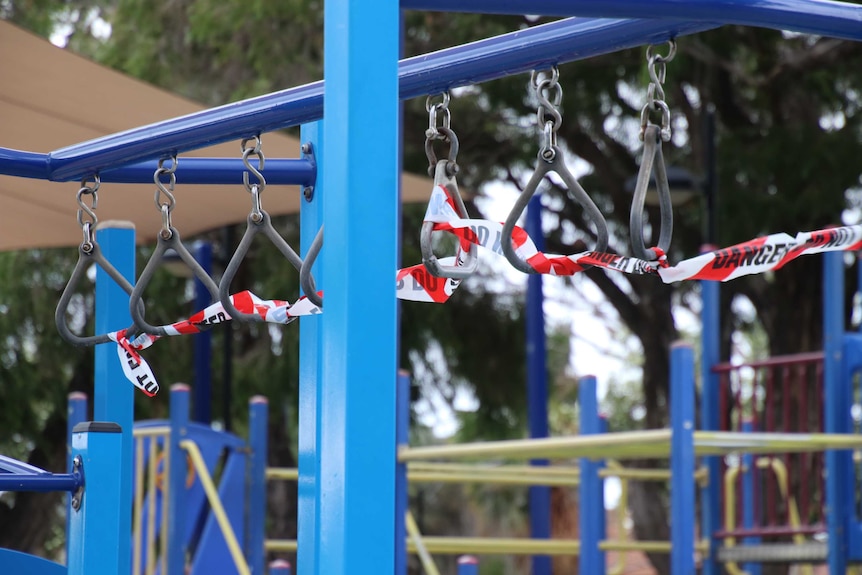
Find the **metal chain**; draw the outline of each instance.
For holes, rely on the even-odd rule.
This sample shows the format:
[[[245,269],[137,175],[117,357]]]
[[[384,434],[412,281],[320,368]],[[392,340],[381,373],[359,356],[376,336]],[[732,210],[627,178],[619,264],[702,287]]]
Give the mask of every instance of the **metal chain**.
[[[449,177],[454,177],[458,171],[456,160],[459,149],[458,140],[451,128],[451,113],[449,109],[450,95],[447,91],[439,95],[443,100],[434,103],[435,96],[429,95],[426,100],[426,110],[429,115],[429,126],[425,133],[426,137],[425,144],[426,156],[429,162],[428,175],[434,177],[438,160],[432,144],[436,141],[442,141],[449,144],[448,162],[446,170]]]
[[[154,174],[154,182],[157,187],[154,198],[155,204],[161,213],[163,225],[160,234],[166,240],[172,237],[173,234],[171,220],[171,213],[175,206],[176,200],[173,192],[176,184],[176,170],[178,166],[178,159],[175,154],[170,158],[171,162],[170,166],[165,167],[165,158],[159,159],[157,169]],[[167,186],[161,180],[161,176],[168,176]],[[166,199],[165,203],[160,200],[163,194]]]
[[[83,237],[81,248],[85,253],[90,253],[94,250],[95,242],[94,234],[98,219],[95,212],[98,202],[98,190],[100,186],[100,179],[97,174],[92,185],[87,184],[87,178],[82,179],[80,188],[77,193],[77,201],[79,208],[77,214],[77,220],[82,229]],[[84,202],[84,196],[91,196],[91,202],[89,206]]]
[[[263,216],[260,195],[266,186],[266,182],[265,178],[261,172],[265,166],[265,157],[262,151],[262,144],[260,136],[256,135],[255,137],[243,139],[241,143],[242,157],[243,162],[246,169],[243,173],[243,182],[246,189],[251,195],[252,199],[252,209],[250,217],[255,223],[259,223],[263,221]],[[258,168],[253,167],[250,158],[253,156],[258,159]],[[258,180],[255,184],[250,182],[250,172]],[[255,143],[253,147],[249,147],[248,144],[252,139]]]
[[[649,120],[650,111],[660,112],[661,116],[660,124],[662,141],[667,141],[671,139],[670,111],[665,99],[665,92],[663,87],[666,77],[666,64],[674,59],[677,49],[676,40],[668,40],[669,50],[666,56],[654,52],[654,46],[648,46],[646,52],[650,81],[647,92],[647,100],[641,112],[641,121],[640,140],[644,141],[644,136]]]
[[[544,141],[539,154],[544,161],[551,162],[555,159],[557,146],[557,135],[562,121],[562,117],[559,109],[562,99],[562,88],[559,82],[559,69],[555,66],[547,71],[532,71],[530,83],[536,94],[539,104],[537,113],[538,123],[544,135]]]

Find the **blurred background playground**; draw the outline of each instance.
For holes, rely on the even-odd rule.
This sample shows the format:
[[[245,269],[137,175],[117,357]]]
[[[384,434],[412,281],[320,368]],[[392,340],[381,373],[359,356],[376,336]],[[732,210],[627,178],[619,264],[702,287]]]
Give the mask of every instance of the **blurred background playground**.
[[[803,257],[779,270],[720,284],[664,284],[652,277],[612,274],[594,268],[567,278],[521,274],[487,257],[445,305],[404,302],[400,307],[400,388],[406,488],[411,573],[577,573],[585,536],[604,541],[599,559],[615,574],[670,573],[672,463],[667,453],[636,446],[671,426],[672,342],[685,341],[693,352],[689,374],[699,387],[697,431],[857,434],[862,408],[855,374],[830,372],[841,391],[826,391],[827,347],[862,325],[862,296],[853,253]],[[704,245],[727,246],[766,234],[862,224],[862,44],[847,39],[730,25],[682,37],[664,83],[674,137],[663,148],[675,204],[671,262],[696,256]],[[101,0],[25,2],[0,2],[0,145],[39,152],[322,79],[323,11],[317,2]],[[163,342],[145,353],[163,388],[156,398],[135,396],[136,429],[133,573],[165,572],[167,476],[164,434],[187,418],[196,424],[185,481],[191,573],[242,572],[236,549],[255,569],[279,558],[296,565],[299,373],[298,326],[230,322],[208,332]],[[94,377],[93,352],[62,342],[54,326],[54,309],[75,264],[81,231],[75,220],[77,183],[0,177],[0,375],[0,454],[52,472],[67,473],[70,423],[90,419]],[[699,501],[690,536],[700,566],[710,544],[727,573],[825,573],[830,533],[843,528],[851,559],[860,559],[858,456],[853,439],[818,437],[745,451],[719,451],[710,467],[698,458],[694,474]],[[559,139],[572,169],[608,220],[613,251],[628,254],[629,210],[642,147],[637,132],[649,78],[641,46],[562,65]],[[539,139],[528,75],[522,74],[453,90],[449,109],[460,143],[458,178],[470,213],[502,221],[533,169]],[[206,186],[178,186],[176,224],[198,261],[216,278],[223,273],[245,228],[248,196],[239,180]],[[0,493],[0,546],[61,562],[66,559],[66,493]],[[553,18],[404,11],[404,57],[550,23]],[[429,118],[424,97],[403,102],[402,263],[420,262],[419,234],[432,186],[423,145]],[[458,456],[421,450],[532,437],[570,437],[603,432],[631,432],[631,448],[604,462],[509,452]],[[593,227],[556,179],[528,208],[527,228],[548,253],[589,250],[595,241]],[[150,257],[160,221],[150,187],[119,182],[102,184],[100,219],[127,219],[138,211],[138,261]],[[209,304],[209,294],[186,271],[154,275],[145,302],[160,322],[181,319]],[[299,277],[272,245],[256,243],[234,282],[293,302],[299,295]],[[298,246],[300,189],[272,184],[263,201],[281,235]],[[825,449],[840,447],[841,526],[829,525]],[[301,156],[298,128],[262,136],[268,159]],[[85,281],[72,300],[77,332],[93,333],[93,286]],[[239,141],[200,154],[240,158]],[[519,542],[531,535],[553,540],[537,552]],[[700,528],[707,499],[713,513],[711,537]],[[825,412],[844,408],[830,429]],[[206,493],[204,467],[214,478],[213,491]],[[649,221],[657,221],[658,206],[647,206]],[[709,441],[702,435],[691,442],[699,450]],[[582,516],[598,529],[584,534]],[[238,544],[226,543],[228,522]],[[703,395],[709,377],[715,394]]]

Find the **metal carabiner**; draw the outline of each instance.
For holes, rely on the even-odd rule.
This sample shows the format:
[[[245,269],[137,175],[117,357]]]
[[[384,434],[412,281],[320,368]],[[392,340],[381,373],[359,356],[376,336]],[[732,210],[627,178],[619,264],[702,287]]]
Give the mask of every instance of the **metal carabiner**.
[[[423,263],[430,274],[436,277],[456,279],[464,279],[475,273],[478,266],[478,248],[476,244],[471,242],[468,250],[463,260],[458,260],[458,265],[451,266],[441,264],[433,253],[432,244],[432,234],[435,222],[425,221],[422,225],[420,235],[420,244]],[[449,176],[449,160],[442,160],[437,163],[435,172],[434,185],[443,187],[455,202],[456,211],[460,217],[465,219],[469,217],[463,200],[460,194],[454,175]]]
[[[151,335],[161,336],[172,335],[168,332],[169,324],[158,326],[148,323],[144,316],[143,293],[153,278],[157,269],[163,264],[164,255],[169,249],[173,249],[179,257],[189,268],[192,272],[194,277],[200,281],[211,295],[211,302],[217,301],[219,296],[218,287],[214,281],[183,244],[179,233],[174,227],[170,227],[165,234],[158,234],[156,247],[130,294],[130,313],[137,329]]]
[[[300,284],[303,291],[308,300],[321,309],[323,308],[323,299],[318,295],[316,285],[311,270],[323,245],[324,226],[321,227],[310,245],[299,271]]]
[[[544,178],[549,172],[556,172],[567,186],[570,194],[584,209],[588,217],[595,224],[597,240],[595,251],[602,252],[607,249],[609,237],[607,223],[601,212],[567,167],[563,159],[563,152],[558,148],[552,148],[553,153],[552,159],[547,160],[540,154],[538,165],[521,194],[516,201],[505,222],[502,231],[501,246],[503,253],[512,266],[524,273],[531,274],[539,273],[517,254],[513,245],[512,235],[515,225]]]
[[[660,232],[657,247],[666,254],[671,243],[673,228],[673,213],[666,167],[662,151],[662,138],[659,126],[648,124],[644,132],[644,151],[637,178],[630,214],[630,232],[633,254],[637,258],[652,262],[658,258],[655,250],[646,248],[644,243],[643,230],[643,213],[645,201],[651,178],[652,173],[655,172],[655,183],[659,198],[660,212]]]

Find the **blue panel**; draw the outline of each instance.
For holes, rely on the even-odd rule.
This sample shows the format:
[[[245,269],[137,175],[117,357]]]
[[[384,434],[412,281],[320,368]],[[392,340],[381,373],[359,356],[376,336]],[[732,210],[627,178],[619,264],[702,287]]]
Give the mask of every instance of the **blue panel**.
[[[823,255],[824,261],[823,293],[824,341],[824,432],[829,433],[848,433],[849,407],[853,403],[849,384],[849,374],[842,374],[842,360],[844,329],[843,289],[844,283],[843,252],[828,252]],[[830,573],[845,573],[847,566],[847,510],[851,504],[854,491],[852,485],[848,485],[852,470],[851,452],[830,450],[825,453],[826,477],[826,519],[828,538],[828,561]]]
[[[581,542],[581,550],[579,558],[580,573],[605,573],[605,563],[598,543],[606,537],[602,527],[605,511],[602,484],[599,476],[600,462],[582,458],[579,463],[580,469],[579,501],[580,505],[579,515]],[[598,434],[602,432],[602,423],[599,414],[597,395],[597,384],[595,376],[584,376],[579,383],[580,435]]]
[[[299,319],[300,341],[298,455],[298,543],[297,564],[304,574],[318,573],[319,542],[317,531],[320,510],[319,491],[316,478],[320,476],[320,460],[318,456],[318,438],[320,434],[320,419],[319,415],[321,366],[320,335],[321,316],[306,316]],[[300,215],[301,221],[301,253],[306,254],[322,222],[322,199],[325,192],[323,178],[319,178],[311,201],[301,201]],[[322,152],[323,122],[301,126],[301,142],[311,144],[318,165],[319,173],[323,174],[326,159]],[[320,289],[326,288],[319,260],[311,270]]]
[[[527,384],[528,425],[531,438],[548,437],[548,406],[545,328],[542,285],[543,277],[540,273],[528,276],[526,303]],[[546,486],[531,486],[529,490],[530,532],[532,538],[547,539],[551,537],[551,497],[550,488]],[[526,216],[526,230],[540,251],[544,250],[544,239],[542,227],[542,213],[541,194],[537,194],[530,200]],[[534,556],[532,562],[532,574],[537,575],[551,575],[552,559],[548,556]],[[531,465],[548,465],[548,460],[532,460]]]
[[[38,557],[17,551],[0,548],[0,565],[2,565],[4,573],[14,574],[53,575],[67,575],[67,571],[66,567],[57,563]]]
[[[52,152],[49,157],[0,148],[0,174],[16,175],[63,181],[77,179],[104,169],[163,156],[166,150],[183,152],[320,119],[323,115],[323,82],[305,85],[88,141]],[[437,93],[455,87],[492,80],[557,63],[579,60],[649,43],[660,43],[668,39],[717,27],[712,23],[649,19],[639,20],[613,20],[567,19],[404,60],[400,67],[400,97],[406,99]],[[377,24],[370,29],[383,30]]]
[[[845,405],[853,405],[853,375],[862,371],[862,333],[847,333],[844,337],[843,353],[842,380],[846,382],[845,388],[846,398]],[[854,506],[842,506],[846,514],[848,560],[853,561],[862,561],[862,519],[859,515],[859,510]],[[845,468],[840,472],[847,476],[846,488],[850,494],[854,493],[856,484],[856,470],[852,460],[852,455],[845,455],[842,459],[845,463]],[[847,433],[854,433],[853,419],[847,416],[845,420]],[[844,411],[849,415],[849,410]]]
[[[82,457],[86,486],[83,494],[81,507],[72,513],[69,548],[68,567],[69,575],[112,575],[131,572],[130,554],[131,526],[123,524],[123,517],[130,514],[131,493],[126,497],[124,486],[118,481],[117,462],[123,459],[122,431],[115,424],[99,423],[80,424],[73,436],[73,455]],[[78,431],[85,426],[99,426],[98,430]]]
[[[116,344],[109,343],[95,346],[94,420],[116,422],[122,429],[122,450],[114,462],[111,476],[119,485],[120,501],[132,502],[132,471],[134,400],[135,389],[126,379],[118,358]],[[95,325],[96,333],[106,333],[130,325],[129,296],[97,265],[96,272],[96,306]],[[105,258],[125,277],[133,284],[135,280],[135,231],[133,226],[121,227],[122,222],[113,222],[114,227],[97,226],[96,237]],[[121,540],[119,573],[128,573],[131,569],[131,539],[124,536]],[[118,529],[123,533],[131,533],[131,505],[121,505]]]
[[[718,374],[711,370],[720,360],[719,342],[720,327],[719,292],[720,282],[700,281],[702,306],[701,315],[702,328],[701,341],[701,406],[701,429],[708,431],[719,431],[720,385]],[[708,475],[707,485],[701,489],[701,532],[707,537],[721,529],[721,458],[717,456],[703,457]],[[703,575],[720,575],[720,566],[716,559],[715,545],[711,545],[709,553],[703,560]]]
[[[328,575],[394,573],[394,525],[396,326],[395,274],[397,263],[398,145],[398,81],[397,74],[399,9],[396,0],[333,0],[324,5],[324,70],[327,80],[323,156],[332,159],[321,172],[326,192],[322,199],[327,241],[321,254],[321,272],[325,279],[325,312],[321,317],[322,373],[319,410],[320,434],[318,442],[320,518],[317,528],[321,547],[317,572]],[[304,565],[298,564],[300,574],[310,573]]]
[[[695,424],[695,396],[694,357],[693,351],[690,345],[675,343],[671,351],[671,371],[670,394],[672,436],[671,445],[671,540],[672,544],[671,557],[671,570],[674,575],[695,575],[694,550],[696,500],[694,479],[695,465],[695,457],[693,436]]]
[[[407,547],[406,514],[408,510],[409,498],[409,486],[407,476],[407,464],[399,461],[396,465],[395,501],[395,515],[394,519],[395,529],[395,575],[407,575]],[[396,421],[396,446],[409,447],[409,439],[411,412],[410,396],[411,392],[411,378],[407,372],[399,371],[396,383],[396,402],[397,406]]]
[[[858,40],[862,39],[862,29],[859,5],[825,0],[713,0],[691,1],[669,0],[586,0],[472,0],[402,0],[402,7],[408,9],[505,14],[539,14],[547,16],[574,16],[640,18],[676,18],[762,27]]]
[[[258,574],[264,573],[265,561],[264,545],[266,518],[266,475],[268,447],[268,402],[266,398],[261,396],[255,396],[250,399],[249,410],[249,445],[250,451],[248,477],[249,481],[248,494],[247,533],[245,551],[252,573]]]

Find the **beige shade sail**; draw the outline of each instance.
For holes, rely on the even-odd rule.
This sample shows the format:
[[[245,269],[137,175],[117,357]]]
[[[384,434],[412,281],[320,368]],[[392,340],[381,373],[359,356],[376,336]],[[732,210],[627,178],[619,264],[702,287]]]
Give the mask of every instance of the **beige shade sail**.
[[[0,147],[43,153],[107,135],[185,115],[205,108],[200,105],[97,64],[0,20]],[[58,183],[35,179],[0,176],[0,250],[69,246],[81,244],[81,230],[77,223],[76,194],[80,186],[75,182]],[[252,205],[243,185],[183,185],[179,182],[176,189],[177,204],[171,219],[184,238],[231,223],[244,222]],[[152,243],[161,225],[161,216],[154,203],[154,185],[103,183],[99,193],[98,216],[101,221],[112,219],[133,221],[139,243]],[[268,185],[262,196],[263,207],[273,216],[298,212],[301,195],[299,187]],[[263,135],[263,150],[268,158],[299,158],[300,146],[297,139],[278,133]],[[405,173],[402,178],[402,197],[404,202],[427,202],[432,186],[430,179]],[[186,153],[182,157],[241,157],[238,141]]]

